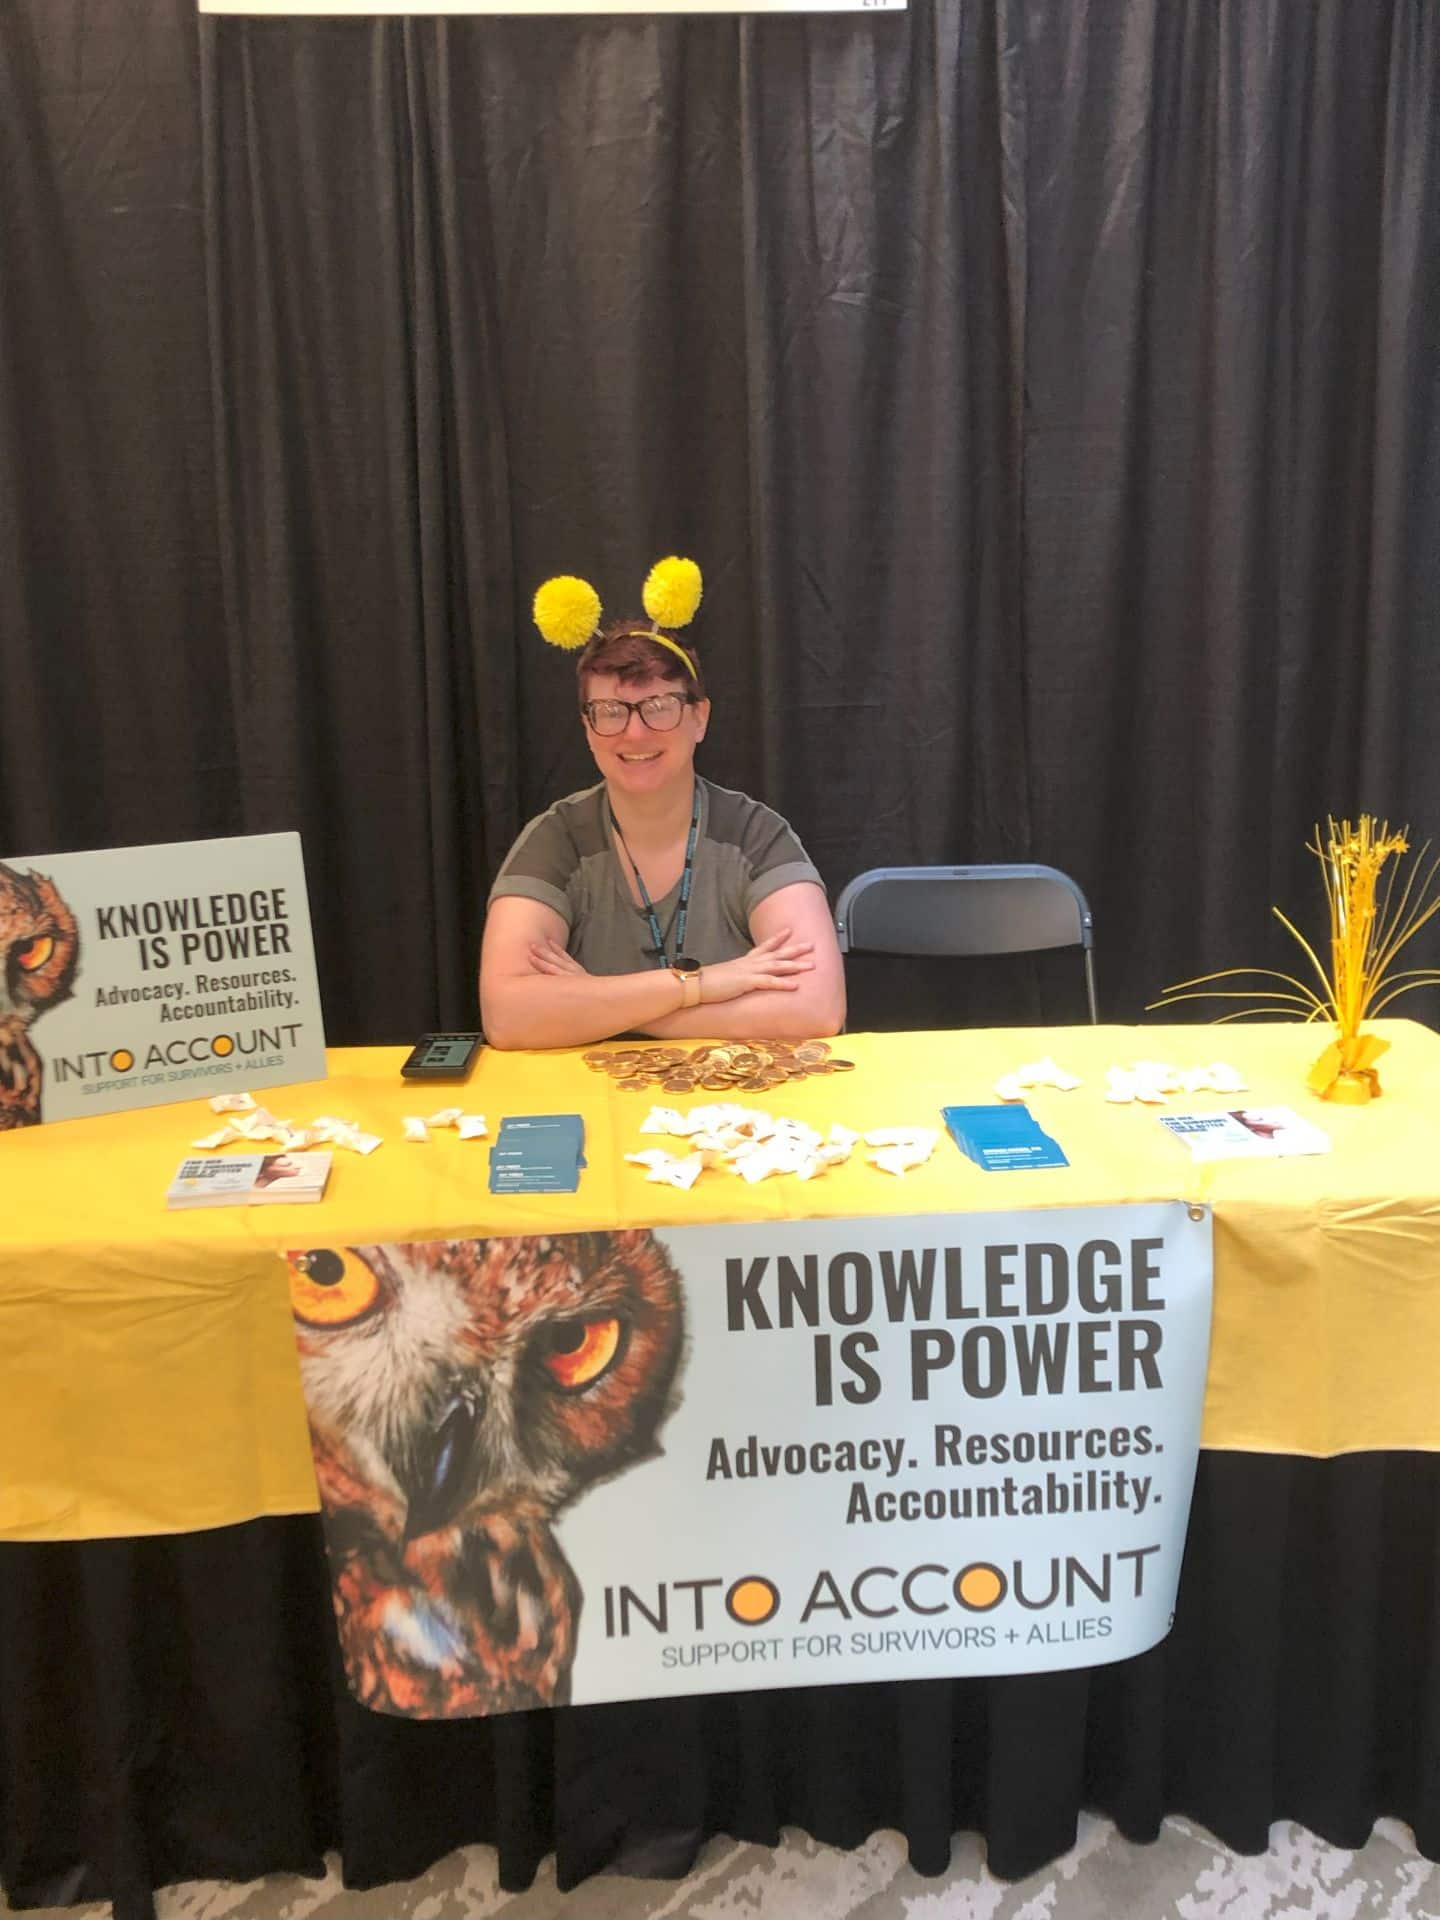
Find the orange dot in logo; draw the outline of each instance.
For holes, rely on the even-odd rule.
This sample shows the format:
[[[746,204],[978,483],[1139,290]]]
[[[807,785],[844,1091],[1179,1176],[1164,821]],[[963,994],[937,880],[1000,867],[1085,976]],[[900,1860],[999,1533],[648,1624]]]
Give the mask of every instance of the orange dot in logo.
[[[780,1599],[779,1591],[773,1582],[762,1576],[746,1576],[733,1583],[726,1595],[725,1605],[732,1618],[746,1625],[761,1624],[771,1618],[778,1608]]]
[[[134,1054],[127,1049],[121,1048],[112,1053],[109,1064],[112,1071],[119,1073],[128,1073],[135,1066]]]
[[[961,1604],[973,1611],[986,1611],[992,1609],[1005,1597],[1006,1583],[999,1569],[988,1563],[973,1563],[958,1574],[954,1584],[954,1593]]]
[[[217,1057],[226,1057],[234,1050],[234,1042],[231,1036],[223,1034],[215,1037],[212,1043],[212,1053]]]

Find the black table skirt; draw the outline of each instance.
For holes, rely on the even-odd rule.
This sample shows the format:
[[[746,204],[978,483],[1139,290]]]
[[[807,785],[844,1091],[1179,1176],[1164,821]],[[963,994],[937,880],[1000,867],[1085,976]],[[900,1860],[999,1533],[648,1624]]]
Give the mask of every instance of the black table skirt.
[[[319,1874],[325,1849],[338,1849],[352,1887],[412,1877],[459,1844],[483,1841],[498,1848],[502,1885],[521,1890],[552,1850],[562,1888],[605,1868],[678,1876],[713,1832],[773,1844],[783,1824],[850,1848],[878,1827],[901,1830],[920,1873],[945,1871],[954,1832],[980,1830],[995,1873],[1020,1878],[1070,1847],[1080,1807],[1108,1813],[1131,1840],[1153,1839],[1166,1812],[1192,1814],[1239,1852],[1264,1851],[1271,1821],[1292,1818],[1347,1849],[1362,1846],[1380,1814],[1408,1821],[1424,1854],[1440,1859],[1440,1457],[1378,1453],[1325,1462],[1208,1453],[1201,1460],[1175,1628],[1161,1648],[1116,1665],[1054,1675],[791,1690],[520,1714],[489,1721],[420,1725],[368,1713],[350,1701],[337,1677],[318,1519],[271,1520],[196,1535],[69,1545],[0,1545],[0,1876],[16,1908],[112,1898],[118,1920],[147,1920],[153,1887],[192,1877],[246,1880],[277,1870]]]

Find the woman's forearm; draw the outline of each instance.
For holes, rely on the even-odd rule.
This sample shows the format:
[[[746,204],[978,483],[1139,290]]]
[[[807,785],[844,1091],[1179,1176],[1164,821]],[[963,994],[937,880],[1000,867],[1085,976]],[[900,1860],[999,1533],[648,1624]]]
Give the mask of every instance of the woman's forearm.
[[[654,1030],[654,1022],[677,1009],[683,996],[680,983],[667,968],[622,975],[538,974],[513,975],[482,984],[482,1020],[488,1041],[500,1049],[558,1048],[582,1045],[629,1031]]]
[[[637,1030],[659,1039],[800,1039],[834,1036],[843,1029],[845,1013],[843,992],[838,996],[807,980],[797,991],[754,990],[727,1001],[669,1012],[639,1024]]]

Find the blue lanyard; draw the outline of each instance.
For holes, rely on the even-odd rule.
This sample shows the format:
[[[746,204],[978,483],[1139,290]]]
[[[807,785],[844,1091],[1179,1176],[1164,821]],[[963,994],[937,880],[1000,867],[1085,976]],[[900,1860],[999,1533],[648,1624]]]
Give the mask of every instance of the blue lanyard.
[[[694,855],[700,817],[700,787],[697,779],[676,913],[672,915],[671,928],[676,934],[675,956],[677,960],[684,954],[688,906],[691,891]],[[667,953],[668,933],[662,934],[657,915],[644,880],[625,840],[611,805],[610,816],[613,831],[630,864],[648,920],[657,966],[670,965]]]

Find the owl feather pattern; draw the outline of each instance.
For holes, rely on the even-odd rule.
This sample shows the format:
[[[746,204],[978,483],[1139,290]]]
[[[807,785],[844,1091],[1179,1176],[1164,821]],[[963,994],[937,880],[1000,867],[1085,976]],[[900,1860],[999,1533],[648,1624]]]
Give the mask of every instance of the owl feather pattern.
[[[77,967],[79,941],[75,918],[50,879],[35,872],[23,873],[0,862],[0,1131],[38,1124],[42,1118],[43,1062],[27,1031],[39,1016],[71,996]]]
[[[367,1707],[416,1718],[458,1717],[561,1704],[568,1699],[583,1593],[552,1529],[556,1516],[588,1487],[653,1454],[675,1376],[684,1325],[678,1277],[653,1233],[636,1231],[313,1250],[291,1256],[292,1297],[342,1652],[351,1689]]]

